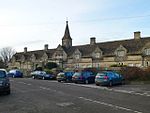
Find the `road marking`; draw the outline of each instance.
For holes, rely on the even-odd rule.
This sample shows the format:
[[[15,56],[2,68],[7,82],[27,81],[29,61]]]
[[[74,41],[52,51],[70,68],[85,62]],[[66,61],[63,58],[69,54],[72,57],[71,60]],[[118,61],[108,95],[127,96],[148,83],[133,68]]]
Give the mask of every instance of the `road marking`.
[[[54,92],[58,94],[64,95],[68,95],[69,97],[69,94],[67,94],[61,91],[49,88],[41,86],[39,88],[43,90],[46,90]]]
[[[94,85],[96,86],[92,85],[85,84],[87,85],[79,84],[65,83],[63,84],[65,84],[78,86],[83,87],[91,88],[100,89],[104,90],[117,92],[122,93],[130,94],[135,95],[145,96],[150,97],[150,94],[144,92],[142,93],[138,93],[134,91],[121,90],[104,87]]]
[[[57,103],[56,105],[63,107],[67,107],[75,104],[71,102],[64,102],[62,103]]]
[[[15,80],[9,80],[13,82]]]
[[[31,84],[27,83],[29,84],[25,84],[31,86]]]
[[[133,110],[129,108],[124,107],[116,105],[115,105],[108,103],[103,102],[90,99],[83,97],[77,97],[80,99],[94,103],[100,104],[103,105],[114,108],[118,109],[132,112],[137,113],[143,113],[143,112],[135,110]]]
[[[50,90],[50,88],[45,88],[47,87],[40,86],[41,89],[46,90]]]
[[[27,84],[24,82],[17,82],[21,84]]]
[[[22,82],[18,82],[18,83],[30,86],[32,85],[29,83]]]

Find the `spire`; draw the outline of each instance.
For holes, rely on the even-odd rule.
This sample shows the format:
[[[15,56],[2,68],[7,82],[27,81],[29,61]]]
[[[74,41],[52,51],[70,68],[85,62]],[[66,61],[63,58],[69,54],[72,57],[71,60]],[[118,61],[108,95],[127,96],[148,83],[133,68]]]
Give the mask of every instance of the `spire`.
[[[72,40],[70,35],[68,23],[68,19],[66,22],[66,27],[64,35],[62,39],[71,39]]]
[[[68,24],[68,21],[66,21],[66,27],[64,35],[62,39],[62,45],[63,47],[68,48],[72,46],[72,39],[70,35]]]

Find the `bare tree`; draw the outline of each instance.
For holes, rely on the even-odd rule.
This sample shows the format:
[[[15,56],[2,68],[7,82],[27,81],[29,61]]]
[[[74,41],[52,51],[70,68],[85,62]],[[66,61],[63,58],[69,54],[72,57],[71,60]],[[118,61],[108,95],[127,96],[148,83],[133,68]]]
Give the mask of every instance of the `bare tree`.
[[[16,52],[13,48],[9,47],[4,47],[6,48],[2,48],[0,51],[0,55],[5,65],[6,67],[8,63],[12,57]]]

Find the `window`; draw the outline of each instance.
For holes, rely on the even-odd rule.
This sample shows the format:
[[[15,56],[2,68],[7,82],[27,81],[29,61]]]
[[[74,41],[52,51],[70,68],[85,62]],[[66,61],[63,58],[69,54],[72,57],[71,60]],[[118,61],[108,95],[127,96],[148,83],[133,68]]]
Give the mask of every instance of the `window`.
[[[140,64],[135,64],[136,67],[140,67],[142,65]]]
[[[145,48],[145,53],[146,55],[150,55],[150,48],[146,49]]]
[[[31,58],[32,61],[35,61],[36,60],[35,55],[32,55]]]
[[[61,60],[63,58],[63,54],[60,54],[59,57]]]
[[[79,68],[79,64],[77,64],[79,63],[75,64],[75,68]]]
[[[57,54],[54,56],[58,59],[62,59],[63,58],[63,54]]]
[[[118,50],[117,52],[117,56],[122,57],[125,55],[125,51],[123,50]]]
[[[149,66],[149,62],[146,62],[146,66]]]
[[[135,64],[129,63],[128,66],[133,67],[134,65]]]
[[[98,53],[95,53],[95,58],[100,58],[100,53],[96,52]]]
[[[78,54],[76,54],[75,57],[75,59],[80,59],[80,55]]]
[[[100,64],[97,64],[97,67],[100,67]]]
[[[118,64],[121,66],[125,65],[121,62]]]

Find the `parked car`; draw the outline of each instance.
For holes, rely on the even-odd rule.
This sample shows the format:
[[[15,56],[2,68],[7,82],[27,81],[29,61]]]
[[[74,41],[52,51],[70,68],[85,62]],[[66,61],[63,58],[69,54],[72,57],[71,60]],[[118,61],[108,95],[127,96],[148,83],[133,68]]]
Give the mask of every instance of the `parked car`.
[[[30,76],[31,75],[33,79],[37,79],[36,78],[45,80],[46,79],[55,79],[55,76],[52,74],[48,74],[44,71],[35,71],[31,72]]]
[[[10,70],[8,73],[9,78],[10,77],[17,78],[22,78],[23,76],[23,72],[22,72],[18,69],[12,69],[14,70]]]
[[[72,77],[72,81],[76,83],[86,83],[84,84],[94,83],[95,81],[95,76],[93,72],[89,71],[82,71],[80,72],[75,72],[73,76]]]
[[[72,77],[74,73],[73,71],[68,71],[66,72],[62,72],[58,73],[57,78],[58,83],[59,82],[63,81],[67,82],[71,82],[72,81]]]
[[[0,94],[3,93],[10,94],[10,84],[9,79],[7,75],[7,73],[5,69],[0,69]]]
[[[118,84],[124,84],[125,80],[123,76],[115,72],[111,71],[106,71],[98,73],[97,74],[95,78],[95,84],[98,85],[103,85],[112,86]]]

